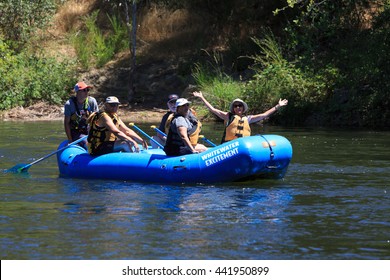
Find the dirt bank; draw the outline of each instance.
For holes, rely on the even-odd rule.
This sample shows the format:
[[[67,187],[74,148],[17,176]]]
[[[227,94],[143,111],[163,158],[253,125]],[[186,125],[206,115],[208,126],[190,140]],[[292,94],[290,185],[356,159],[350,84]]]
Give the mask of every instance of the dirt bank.
[[[17,107],[5,112],[1,112],[0,117],[1,121],[43,121],[62,120],[64,116],[63,113],[63,106],[54,106],[41,102],[29,107]],[[137,110],[137,108],[131,108],[131,109],[126,106],[121,106],[118,113],[123,120],[131,122],[140,123],[148,122],[149,123],[159,123],[164,113],[166,112],[165,109],[159,108],[154,108],[150,110]]]

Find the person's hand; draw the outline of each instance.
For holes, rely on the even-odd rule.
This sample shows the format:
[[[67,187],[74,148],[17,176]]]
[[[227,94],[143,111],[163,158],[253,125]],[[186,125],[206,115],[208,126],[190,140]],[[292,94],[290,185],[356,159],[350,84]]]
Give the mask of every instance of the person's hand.
[[[149,149],[148,148],[148,144],[146,140],[144,139],[143,138],[142,145],[145,150]]]
[[[140,151],[138,144],[135,142],[134,143],[134,151],[135,153],[139,153]]]
[[[278,104],[280,107],[285,106],[288,104],[288,100],[287,99],[283,99],[283,101],[280,97]]]
[[[126,141],[130,147],[130,149],[137,153],[139,152],[139,147],[137,142],[131,139],[131,140],[130,139],[126,140]]]
[[[201,92],[196,91],[192,93],[193,95],[193,96],[197,97],[201,97],[199,98],[203,97],[203,96],[202,92]]]

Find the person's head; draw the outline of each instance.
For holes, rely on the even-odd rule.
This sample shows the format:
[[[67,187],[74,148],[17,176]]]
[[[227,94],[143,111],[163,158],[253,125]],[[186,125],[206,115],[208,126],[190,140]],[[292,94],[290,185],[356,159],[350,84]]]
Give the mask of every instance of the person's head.
[[[168,100],[167,105],[169,109],[171,112],[175,112],[176,110],[176,100],[180,98],[179,97],[177,94],[171,94],[168,96]]]
[[[184,98],[180,98],[178,99],[177,99],[175,104],[176,106],[176,112],[182,115],[188,114],[189,106],[191,102]]]
[[[230,112],[233,114],[241,115],[247,112],[248,108],[248,105],[242,100],[237,98],[238,99],[233,100],[230,105]]]
[[[81,81],[82,82],[78,82],[74,87],[74,91],[75,91],[77,95],[83,95],[87,96],[88,93],[92,87],[92,86],[87,85],[85,82]]]
[[[120,103],[117,97],[113,96],[108,96],[110,97],[107,97],[104,104],[105,108],[105,111],[109,113],[116,113],[118,109]]]

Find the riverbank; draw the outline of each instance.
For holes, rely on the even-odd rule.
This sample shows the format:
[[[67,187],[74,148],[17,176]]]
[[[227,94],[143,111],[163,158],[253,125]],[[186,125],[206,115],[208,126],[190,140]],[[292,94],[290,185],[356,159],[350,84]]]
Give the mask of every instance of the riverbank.
[[[19,106],[7,111],[1,112],[0,117],[1,121],[45,121],[62,120],[64,116],[63,113],[63,106],[57,106],[48,104],[44,102],[40,102],[28,107],[23,107]],[[120,106],[118,113],[121,118],[126,121],[133,122],[142,123],[146,122],[158,124],[166,110],[161,108],[155,108],[148,110],[142,109],[138,110],[135,108],[130,108],[127,106]]]

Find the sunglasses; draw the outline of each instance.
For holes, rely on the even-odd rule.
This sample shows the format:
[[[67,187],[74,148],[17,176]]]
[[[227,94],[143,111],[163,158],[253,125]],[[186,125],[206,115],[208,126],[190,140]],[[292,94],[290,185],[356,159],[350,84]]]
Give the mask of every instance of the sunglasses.
[[[234,108],[239,107],[243,107],[243,104],[233,104],[233,106]]]
[[[91,90],[88,88],[79,90],[81,92],[88,92]]]
[[[107,104],[111,107],[116,107],[120,105],[116,103],[115,103],[109,103]]]

